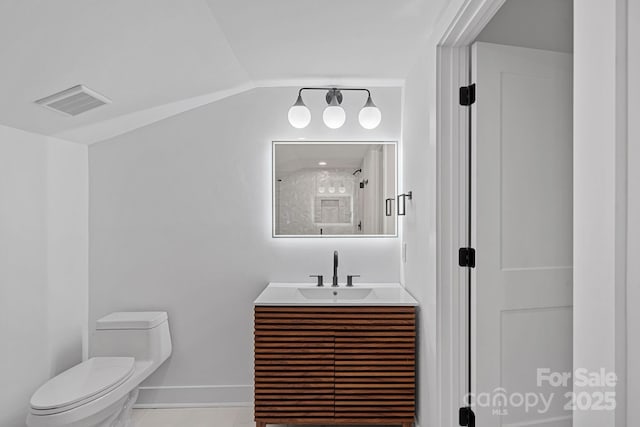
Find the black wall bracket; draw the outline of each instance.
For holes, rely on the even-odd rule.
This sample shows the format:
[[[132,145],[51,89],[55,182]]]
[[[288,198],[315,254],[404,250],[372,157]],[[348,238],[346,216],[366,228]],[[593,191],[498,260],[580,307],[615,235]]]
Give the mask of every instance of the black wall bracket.
[[[397,198],[397,214],[398,216],[402,216],[406,215],[406,199],[411,200],[413,196],[411,191],[408,192],[403,194],[398,195]]]

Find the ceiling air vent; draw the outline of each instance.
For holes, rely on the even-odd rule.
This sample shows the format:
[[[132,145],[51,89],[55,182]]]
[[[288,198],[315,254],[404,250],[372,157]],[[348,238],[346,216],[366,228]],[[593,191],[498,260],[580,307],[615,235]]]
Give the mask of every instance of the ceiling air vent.
[[[50,109],[64,114],[70,116],[74,116],[112,102],[109,99],[90,89],[82,85],[78,85],[38,100],[37,99],[36,103]]]

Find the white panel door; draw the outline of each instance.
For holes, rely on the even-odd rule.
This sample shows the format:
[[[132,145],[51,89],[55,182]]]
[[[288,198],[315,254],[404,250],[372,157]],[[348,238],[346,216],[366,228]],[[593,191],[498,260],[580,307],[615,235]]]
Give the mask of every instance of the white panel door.
[[[566,427],[571,425],[571,412],[564,409],[572,385],[553,387],[546,382],[538,386],[537,379],[538,369],[548,369],[552,372],[572,372],[572,55],[563,53],[476,42],[472,48],[472,73],[476,88],[476,102],[472,107],[472,231],[472,244],[476,249],[476,267],[472,272],[472,309],[473,331],[472,356],[476,422],[478,427],[523,426]]]

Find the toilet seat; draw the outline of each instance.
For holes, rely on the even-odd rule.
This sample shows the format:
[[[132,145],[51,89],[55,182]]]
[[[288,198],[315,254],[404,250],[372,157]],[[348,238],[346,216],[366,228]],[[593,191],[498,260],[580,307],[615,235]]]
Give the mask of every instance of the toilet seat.
[[[37,390],[31,399],[31,413],[35,415],[51,415],[69,410],[93,401],[115,389],[128,379],[135,370],[135,359],[131,357],[94,357],[73,367],[51,379]]]

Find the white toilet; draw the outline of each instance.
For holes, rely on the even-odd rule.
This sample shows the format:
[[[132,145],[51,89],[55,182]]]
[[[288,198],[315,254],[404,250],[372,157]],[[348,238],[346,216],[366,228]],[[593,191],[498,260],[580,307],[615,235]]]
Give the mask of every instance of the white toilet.
[[[53,378],[39,388],[31,398],[31,408],[27,418],[27,426],[32,427],[131,427],[131,409],[137,398],[139,384],[150,375],[171,355],[172,347],[167,312],[115,312],[96,321],[96,327],[90,359],[77,365]]]

